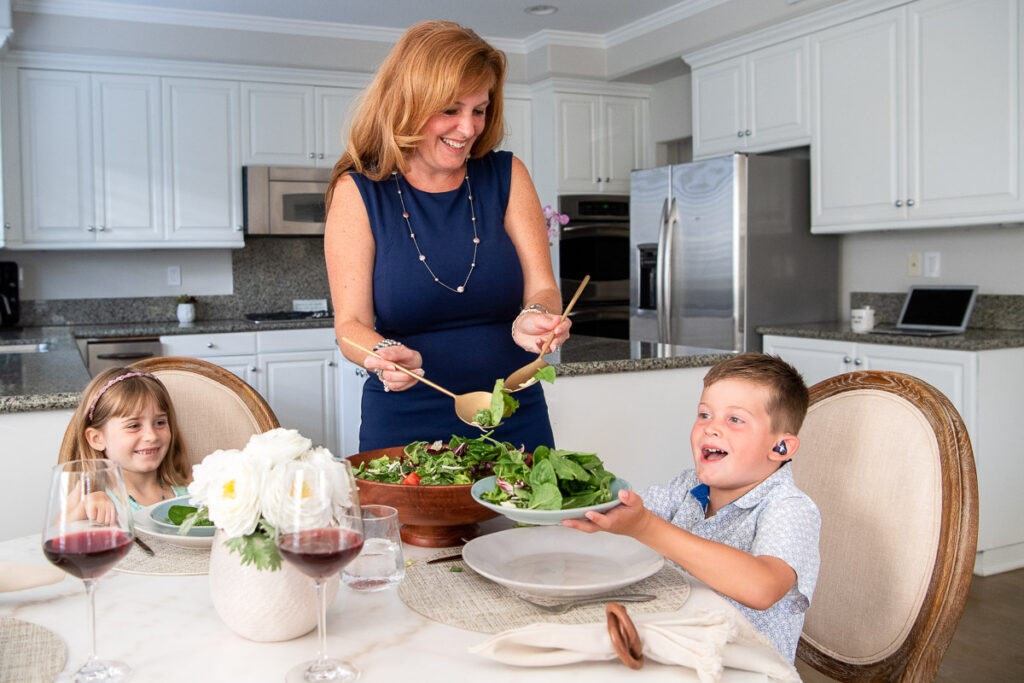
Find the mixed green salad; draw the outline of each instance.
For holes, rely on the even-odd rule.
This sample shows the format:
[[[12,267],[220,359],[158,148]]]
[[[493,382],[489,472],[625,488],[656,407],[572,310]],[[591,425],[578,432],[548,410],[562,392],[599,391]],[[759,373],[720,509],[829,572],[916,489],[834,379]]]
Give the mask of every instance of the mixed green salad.
[[[184,523],[186,519],[198,512],[198,508],[190,506],[180,505],[173,505],[168,508],[167,513],[168,522],[180,526]],[[206,518],[196,518],[191,526],[213,526],[213,522]]]
[[[497,379],[492,392],[490,405],[488,409],[481,409],[476,412],[472,423],[483,429],[492,428],[500,425],[503,419],[511,416],[519,408],[519,402],[507,392],[504,386],[504,380]],[[556,374],[554,368],[550,366],[545,366],[537,371],[522,387],[528,386],[540,380],[554,383]]]
[[[602,504],[612,500],[611,484],[617,477],[606,470],[596,454],[571,451],[538,446],[532,455],[519,451],[509,451],[501,455],[492,468],[496,477],[495,488],[482,494],[481,498],[489,502],[508,507],[545,510],[567,509]]]
[[[405,446],[402,455],[395,459],[385,456],[361,463],[354,471],[354,475],[358,478],[372,481],[413,485],[445,485],[470,484],[480,479],[491,475],[494,465],[502,455],[517,450],[511,443],[494,440],[489,433],[475,439],[453,436],[449,442],[439,440],[434,442],[416,441]]]

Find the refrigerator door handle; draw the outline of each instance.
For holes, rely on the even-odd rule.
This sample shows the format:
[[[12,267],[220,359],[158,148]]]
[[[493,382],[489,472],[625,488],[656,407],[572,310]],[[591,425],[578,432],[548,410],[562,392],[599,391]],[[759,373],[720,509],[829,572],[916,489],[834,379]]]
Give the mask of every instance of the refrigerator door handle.
[[[673,263],[672,257],[675,252],[674,241],[679,228],[679,213],[676,199],[672,198],[666,222],[665,256],[666,260],[665,276],[663,285],[665,306],[664,310],[665,332],[663,339],[664,343],[673,344],[677,341],[674,337],[672,298],[673,292],[673,282],[678,282],[681,274],[675,270],[680,264]]]
[[[665,261],[668,217],[669,201],[667,197],[663,203],[660,218],[658,234],[658,244],[656,256],[656,280],[655,291],[658,329],[658,342],[665,342],[667,333],[666,316],[668,310],[666,304],[665,294],[666,266]]]

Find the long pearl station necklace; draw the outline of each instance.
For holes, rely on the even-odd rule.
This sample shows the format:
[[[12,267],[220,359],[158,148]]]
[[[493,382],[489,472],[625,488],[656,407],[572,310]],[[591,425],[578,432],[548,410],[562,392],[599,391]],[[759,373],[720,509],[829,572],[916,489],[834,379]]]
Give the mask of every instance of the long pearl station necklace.
[[[398,172],[393,170],[392,175],[395,179],[398,194],[402,208],[402,214],[416,249],[420,261],[425,267],[435,282],[449,290],[455,293],[463,293],[476,265],[477,252],[480,241],[478,236],[473,196],[468,171],[465,176],[465,182],[467,187],[469,203],[471,211],[471,222],[473,230],[473,257],[467,274],[461,286],[453,287],[442,281],[434,272],[426,261],[426,256],[422,253],[409,219],[409,214],[404,203],[403,191],[400,185]]]

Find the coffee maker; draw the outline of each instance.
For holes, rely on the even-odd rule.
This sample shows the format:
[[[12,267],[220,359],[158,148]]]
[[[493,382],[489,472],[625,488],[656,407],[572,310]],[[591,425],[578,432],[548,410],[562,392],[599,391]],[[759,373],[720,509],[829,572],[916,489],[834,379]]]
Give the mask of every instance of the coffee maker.
[[[19,321],[20,307],[18,292],[18,265],[14,262],[0,262],[0,328],[16,327]]]

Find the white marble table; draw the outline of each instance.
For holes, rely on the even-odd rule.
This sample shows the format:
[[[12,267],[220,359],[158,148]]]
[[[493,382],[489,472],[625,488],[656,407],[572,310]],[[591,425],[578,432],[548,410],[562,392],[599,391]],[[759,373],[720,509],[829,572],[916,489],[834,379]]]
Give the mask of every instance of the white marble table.
[[[100,579],[95,597],[98,655],[128,662],[135,670],[135,682],[187,681],[281,681],[290,666],[315,656],[316,631],[289,642],[257,643],[240,638],[225,626],[212,607],[206,575],[185,577],[129,574],[113,571]],[[467,652],[467,647],[483,642],[488,635],[462,630],[429,620],[403,605],[395,590],[365,594],[342,587],[328,614],[328,646],[330,654],[352,661],[362,672],[361,681],[390,683],[403,681],[438,682],[473,680],[495,683],[522,681],[526,675],[532,683],[624,680],[649,682],[697,680],[693,672],[648,661],[638,672],[617,661],[546,668],[525,668],[503,665]],[[68,669],[79,666],[87,654],[86,602],[82,582],[70,577],[59,583],[17,592],[0,593],[0,614],[39,624],[58,634],[67,643]],[[0,560],[45,564],[37,534],[0,542]],[[688,605],[703,604],[712,609],[735,609],[703,584],[693,583]],[[405,546],[407,560],[432,555],[437,550]],[[763,681],[759,676],[729,671],[723,681]]]

